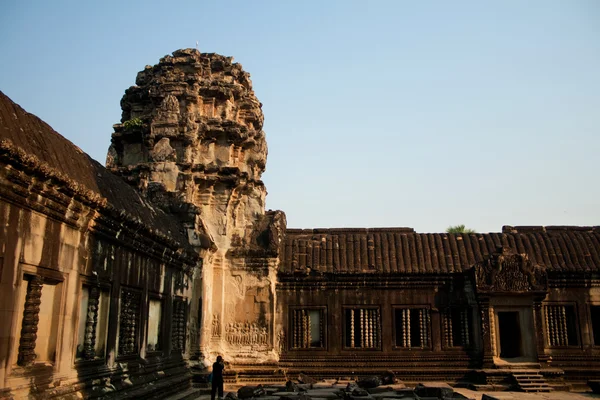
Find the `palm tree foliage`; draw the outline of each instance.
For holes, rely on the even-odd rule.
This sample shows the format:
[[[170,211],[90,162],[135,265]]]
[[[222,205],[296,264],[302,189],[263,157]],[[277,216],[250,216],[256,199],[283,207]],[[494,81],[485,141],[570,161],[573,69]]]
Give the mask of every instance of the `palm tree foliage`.
[[[447,233],[464,233],[468,234],[472,233],[476,233],[476,231],[472,229],[466,228],[464,224],[459,224],[461,225],[449,226],[446,230]]]

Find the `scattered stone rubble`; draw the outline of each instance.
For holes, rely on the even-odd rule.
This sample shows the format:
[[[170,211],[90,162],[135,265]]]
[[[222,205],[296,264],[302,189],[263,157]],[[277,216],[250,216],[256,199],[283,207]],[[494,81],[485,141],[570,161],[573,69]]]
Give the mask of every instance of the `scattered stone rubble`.
[[[230,400],[260,399],[265,400],[339,400],[374,400],[397,399],[420,399],[424,400],[453,399],[466,399],[467,397],[454,391],[452,387],[445,383],[439,382],[420,383],[414,387],[407,387],[396,379],[393,374],[382,376],[372,376],[362,377],[357,380],[343,379],[327,379],[319,381],[301,373],[296,382],[288,380],[285,385],[271,385],[245,386],[240,388],[237,393],[229,392],[225,397]]]

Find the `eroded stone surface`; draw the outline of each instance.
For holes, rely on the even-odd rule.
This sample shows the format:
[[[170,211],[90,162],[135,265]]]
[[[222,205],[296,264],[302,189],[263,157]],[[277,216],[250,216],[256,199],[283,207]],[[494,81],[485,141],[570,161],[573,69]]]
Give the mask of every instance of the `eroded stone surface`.
[[[260,103],[254,93],[249,75],[230,57],[184,49],[162,58],[157,65],[147,67],[137,75],[136,84],[127,90],[121,102],[123,112],[121,123],[116,125],[107,159],[107,167],[124,178],[154,203],[183,220],[191,243],[198,245],[198,234],[206,232],[212,242],[209,251],[202,251],[204,262],[202,275],[196,279],[194,291],[198,300],[202,299],[202,307],[195,322],[201,329],[190,332],[197,340],[199,355],[206,355],[211,360],[218,354],[226,354],[229,362],[261,362],[277,360],[274,311],[275,297],[275,273],[279,245],[286,223],[282,212],[264,212],[266,189],[260,178],[266,167],[267,147],[262,127],[264,119]]]

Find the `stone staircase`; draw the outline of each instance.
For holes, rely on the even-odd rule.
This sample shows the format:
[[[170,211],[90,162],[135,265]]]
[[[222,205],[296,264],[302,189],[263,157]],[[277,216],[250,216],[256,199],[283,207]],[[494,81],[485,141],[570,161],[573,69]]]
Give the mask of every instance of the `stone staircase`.
[[[512,373],[512,375],[519,389],[525,392],[551,392],[553,389],[548,384],[540,373],[535,371],[516,371]]]

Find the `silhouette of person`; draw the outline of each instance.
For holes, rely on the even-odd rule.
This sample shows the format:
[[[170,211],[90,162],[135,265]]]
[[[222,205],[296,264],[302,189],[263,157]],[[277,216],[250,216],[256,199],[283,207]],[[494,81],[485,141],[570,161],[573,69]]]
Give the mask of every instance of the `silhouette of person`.
[[[217,361],[213,364],[212,371],[212,379],[211,396],[211,400],[215,400],[215,395],[218,389],[218,395],[219,399],[223,399],[223,377],[224,363],[223,358],[219,355],[216,360]]]

